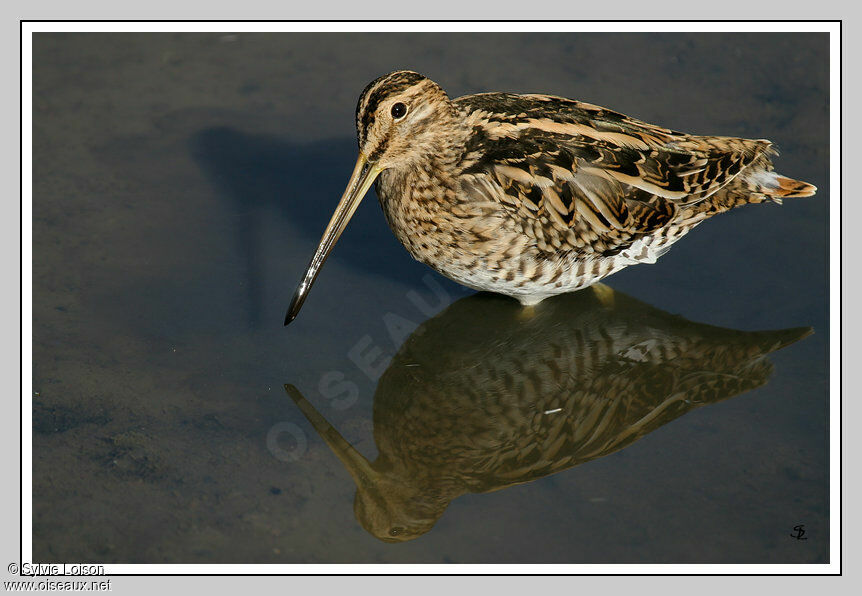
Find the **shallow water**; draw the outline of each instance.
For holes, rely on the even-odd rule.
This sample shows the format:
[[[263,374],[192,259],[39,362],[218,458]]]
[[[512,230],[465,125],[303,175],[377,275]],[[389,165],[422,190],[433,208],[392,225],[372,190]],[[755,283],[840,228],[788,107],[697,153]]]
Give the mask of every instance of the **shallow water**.
[[[33,561],[206,562],[823,562],[829,560],[827,311],[828,130],[826,35],[175,35],[39,34],[34,37]],[[518,318],[509,301],[468,291],[414,262],[394,239],[370,193],[330,258],[297,321],[283,329],[284,310],[350,173],[356,154],[352,114],[362,86],[380,74],[405,66],[429,75],[454,96],[481,91],[545,92],[582,99],[678,130],[772,139],[779,149],[778,171],[817,185],[817,197],[738,209],[698,226],[655,265],[628,268],[606,280],[609,291],[584,292],[541,305],[533,319]],[[299,389],[293,396],[344,451],[351,444],[381,475],[354,512],[356,486],[347,468],[283,389],[285,382]],[[750,336],[727,331],[776,330],[811,326],[814,333],[765,357],[751,346]],[[546,440],[562,429],[596,429],[579,442]],[[557,427],[528,415],[574,411]],[[803,524],[807,541],[790,537]],[[603,349],[601,329],[614,340]]]

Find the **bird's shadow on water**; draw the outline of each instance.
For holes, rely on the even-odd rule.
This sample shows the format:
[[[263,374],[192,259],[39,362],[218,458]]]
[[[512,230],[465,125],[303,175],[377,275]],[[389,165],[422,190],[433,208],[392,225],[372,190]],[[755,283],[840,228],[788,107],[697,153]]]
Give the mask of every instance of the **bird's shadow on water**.
[[[298,144],[278,136],[247,133],[223,126],[202,129],[190,137],[191,155],[227,203],[227,212],[235,218],[235,242],[244,265],[250,326],[259,326],[263,304],[262,287],[268,275],[263,263],[266,247],[262,246],[262,228],[273,216],[286,223],[285,233],[295,235],[289,244],[292,254],[284,256],[290,264],[283,271],[290,279],[277,281],[289,285],[298,282],[319,238],[331,216],[347,182],[357,155],[355,141],[348,139],[325,140],[308,144]],[[342,261],[351,269],[408,283],[418,283],[426,269],[415,263],[401,247],[388,228],[377,204],[376,195],[371,190],[355,214],[330,258],[332,262]]]

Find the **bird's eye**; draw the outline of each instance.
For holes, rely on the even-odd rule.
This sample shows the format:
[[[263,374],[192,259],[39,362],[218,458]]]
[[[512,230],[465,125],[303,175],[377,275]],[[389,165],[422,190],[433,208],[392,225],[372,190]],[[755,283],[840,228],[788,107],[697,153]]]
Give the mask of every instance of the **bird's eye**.
[[[404,528],[400,527],[394,527],[389,530],[389,534],[394,537],[400,535],[404,530]]]
[[[394,119],[398,119],[404,116],[407,112],[407,108],[404,103],[398,102],[393,105],[391,109],[391,114]]]

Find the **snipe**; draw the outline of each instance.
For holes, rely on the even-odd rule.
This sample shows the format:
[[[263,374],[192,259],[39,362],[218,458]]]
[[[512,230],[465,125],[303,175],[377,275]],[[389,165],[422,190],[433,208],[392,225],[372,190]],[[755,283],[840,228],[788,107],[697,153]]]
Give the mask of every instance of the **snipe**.
[[[412,71],[396,71],[371,82],[361,94],[355,115],[360,152],[353,174],[289,307],[285,325],[295,318],[323,264],[365,194],[373,183],[390,227],[412,256],[453,280],[471,288],[509,295],[530,306],[548,297],[588,286],[629,265],[654,262],[677,240],[707,218],[740,205],[814,195],[815,186],[776,174],[769,156],[775,153],[769,141],[685,134],[649,124],[601,107],[565,98],[537,94],[481,93],[451,100],[438,84]]]

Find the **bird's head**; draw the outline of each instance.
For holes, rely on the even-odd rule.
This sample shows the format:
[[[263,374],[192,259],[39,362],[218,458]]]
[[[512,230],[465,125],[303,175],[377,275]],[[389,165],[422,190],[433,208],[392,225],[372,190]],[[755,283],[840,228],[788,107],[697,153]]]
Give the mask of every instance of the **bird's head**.
[[[411,71],[396,71],[371,82],[362,93],[357,104],[356,122],[360,159],[364,157],[371,166],[379,172],[391,168],[403,167],[419,160],[426,160],[439,148],[441,137],[445,136],[445,128],[454,112],[454,106],[442,88],[428,78]]]
[[[375,80],[366,87],[358,101],[356,115],[359,155],[350,180],[288,309],[285,325],[291,322],[299,311],[320,269],[361,201],[377,177],[385,170],[405,168],[438,154],[450,136],[447,129],[454,126],[456,110],[446,93],[433,81],[413,71],[396,71]]]

